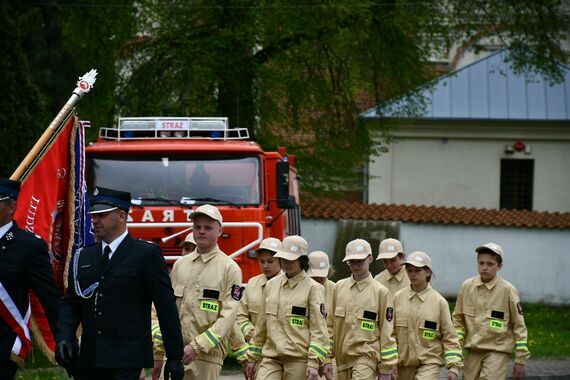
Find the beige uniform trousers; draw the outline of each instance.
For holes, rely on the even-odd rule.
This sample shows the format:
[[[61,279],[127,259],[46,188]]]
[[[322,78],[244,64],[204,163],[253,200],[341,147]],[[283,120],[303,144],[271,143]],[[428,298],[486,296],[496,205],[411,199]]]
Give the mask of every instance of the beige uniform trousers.
[[[343,371],[338,371],[338,380],[376,380],[376,370],[367,365],[363,364],[357,364]]]
[[[418,367],[402,367],[398,366],[398,380],[438,380],[441,366],[434,364],[425,364]]]
[[[278,360],[264,357],[258,366],[256,372],[256,380],[301,380],[306,378],[307,362],[285,362]]]
[[[222,366],[218,364],[197,359],[189,365],[185,366],[184,380],[215,380],[219,378],[221,372]]]
[[[506,379],[508,363],[511,355],[506,353],[493,351],[485,351],[469,350],[464,365],[463,380],[501,380]]]

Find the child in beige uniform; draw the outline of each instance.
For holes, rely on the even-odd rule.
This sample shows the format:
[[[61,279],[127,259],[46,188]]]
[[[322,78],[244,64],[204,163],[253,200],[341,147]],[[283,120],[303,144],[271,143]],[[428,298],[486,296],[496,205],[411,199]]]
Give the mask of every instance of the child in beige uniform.
[[[381,260],[385,268],[386,269],[373,278],[378,281],[387,288],[393,297],[398,290],[409,287],[410,283],[404,267],[405,252],[404,254],[402,243],[396,239],[391,238],[381,241],[379,248],[379,253],[376,260]]]
[[[344,261],[349,265],[352,275],[337,282],[333,298],[334,318],[334,355],[336,359],[339,380],[389,380],[392,369],[396,365],[398,358],[398,352],[395,340],[392,336],[394,309],[391,295],[387,288],[372,278],[369,267],[373,259],[370,244],[363,239],[357,239],[347,243]]]
[[[460,343],[452,322],[448,302],[429,285],[432,276],[431,261],[429,256],[423,252],[418,251],[410,254],[405,263],[406,271],[411,284],[408,288],[399,290],[394,296],[394,304],[396,312],[395,323],[395,331],[399,352],[399,358],[397,370],[398,380],[435,380],[439,379],[440,368],[446,365],[449,370],[447,380],[455,380],[462,366],[462,355]]]
[[[503,250],[498,244],[488,243],[476,248],[479,275],[466,280],[462,285],[453,314],[453,320],[459,336],[464,342],[463,344],[468,353],[465,363],[464,380],[498,380],[506,378],[507,364],[514,350],[515,362],[512,375],[516,379],[522,379],[525,375],[525,362],[530,356],[527,343],[527,331],[523,315],[523,311],[517,290],[513,285],[497,276],[498,271],[502,268]]]

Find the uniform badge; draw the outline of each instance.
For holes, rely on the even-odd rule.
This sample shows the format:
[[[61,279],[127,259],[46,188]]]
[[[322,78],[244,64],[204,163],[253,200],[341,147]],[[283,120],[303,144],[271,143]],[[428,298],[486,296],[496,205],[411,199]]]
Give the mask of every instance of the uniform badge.
[[[322,315],[322,316],[326,318],[327,316],[326,309],[325,311],[325,306],[322,302],[320,305],[320,311]]]
[[[14,236],[12,231],[11,231],[7,233],[6,236],[6,240],[8,240],[8,241],[13,239]]]
[[[236,284],[232,285],[231,295],[233,299],[237,301],[241,300],[241,299],[243,295],[244,287]]]
[[[392,307],[388,307],[386,310],[386,319],[389,323],[390,322],[393,320],[393,309]]]
[[[521,315],[525,315],[523,313],[523,309],[521,304],[519,301],[516,306],[519,314]]]

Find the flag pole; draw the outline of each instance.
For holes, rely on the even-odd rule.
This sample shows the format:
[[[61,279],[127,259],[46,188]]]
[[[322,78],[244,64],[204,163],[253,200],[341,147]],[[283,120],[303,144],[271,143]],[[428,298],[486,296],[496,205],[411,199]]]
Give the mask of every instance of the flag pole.
[[[97,75],[97,71],[94,68],[78,79],[77,86],[73,91],[72,95],[53,120],[48,127],[11,176],[10,179],[24,182],[28,175],[47,150],[46,148],[57,136],[61,131],[61,127],[71,114],[76,103],[81,99],[84,94],[89,92],[95,83]]]

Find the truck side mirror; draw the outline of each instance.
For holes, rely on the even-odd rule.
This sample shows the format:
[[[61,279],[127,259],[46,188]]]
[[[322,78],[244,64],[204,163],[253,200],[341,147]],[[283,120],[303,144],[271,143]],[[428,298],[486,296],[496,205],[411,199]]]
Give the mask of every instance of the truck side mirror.
[[[284,161],[282,162],[276,162],[276,183],[277,207],[283,209],[291,209],[291,202],[289,192],[289,163]],[[295,201],[293,196],[293,198],[293,208]]]

